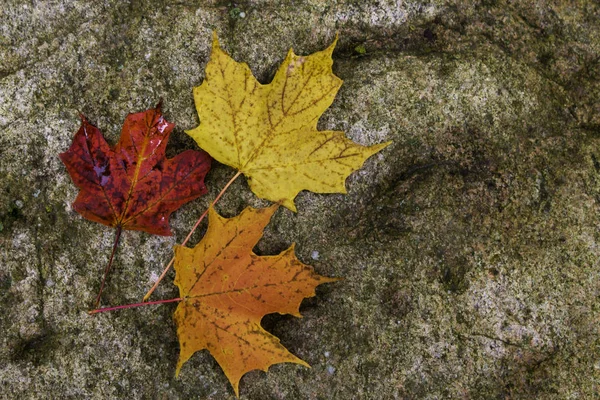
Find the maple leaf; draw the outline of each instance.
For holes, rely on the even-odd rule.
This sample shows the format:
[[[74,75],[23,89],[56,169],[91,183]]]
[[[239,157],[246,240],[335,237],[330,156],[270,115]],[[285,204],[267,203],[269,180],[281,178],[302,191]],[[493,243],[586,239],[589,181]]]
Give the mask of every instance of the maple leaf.
[[[199,244],[192,249],[175,245],[175,283],[179,288],[181,301],[174,314],[180,346],[180,354],[176,374],[178,375],[182,366],[197,350],[208,349],[221,367],[232,385],[237,397],[239,381],[245,373],[255,369],[267,370],[270,365],[287,362],[309,366],[281,345],[278,338],[265,331],[260,324],[262,317],[271,313],[289,314],[300,317],[299,308],[302,298],[315,296],[315,287],[321,284],[338,280],[317,275],[312,268],[299,261],[294,254],[294,245],[276,256],[258,256],[251,251],[260,239],[264,229],[278,205],[263,209],[246,208],[240,215],[229,219],[219,216],[213,208],[209,208],[209,224],[207,232]]]
[[[82,123],[69,149],[59,155],[76,186],[81,189],[72,208],[87,219],[120,229],[139,230],[158,235],[171,235],[168,220],[171,213],[186,203],[207,192],[203,179],[210,168],[211,158],[204,152],[188,150],[171,159],[165,159],[165,151],[170,134],[175,126],[162,116],[160,102],[155,109],[128,115],[124,123],[119,141],[114,149],[108,145],[99,129],[81,115]]]
[[[214,32],[211,57],[206,67],[206,76],[201,86],[194,88],[194,97],[201,124],[196,128],[186,132],[216,160],[237,169],[247,177],[251,190],[259,197],[283,204],[287,208],[296,211],[293,200],[300,191],[305,189],[320,193],[346,193],[345,181],[349,174],[362,166],[365,160],[391,143],[389,142],[367,147],[359,145],[346,138],[342,131],[317,131],[318,118],[332,103],[343,81],[332,73],[332,55],[337,39],[326,49],[308,56],[297,56],[291,48],[270,85],[262,85],[253,76],[247,64],[236,62],[220,48],[217,37]]]

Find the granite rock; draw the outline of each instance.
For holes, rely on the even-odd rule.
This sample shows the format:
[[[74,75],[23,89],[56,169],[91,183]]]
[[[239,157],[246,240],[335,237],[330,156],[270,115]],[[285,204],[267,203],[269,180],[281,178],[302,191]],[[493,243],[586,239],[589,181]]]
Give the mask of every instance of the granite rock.
[[[334,103],[320,121],[320,128],[342,130],[355,141],[368,145],[392,139],[394,143],[370,160],[347,180],[348,194],[322,195],[304,192],[297,198],[298,214],[279,209],[256,252],[273,255],[295,242],[299,257],[323,275],[345,277],[341,282],[325,285],[302,305],[303,319],[277,315],[265,317],[263,325],[313,368],[284,364],[246,375],[240,384],[241,399],[537,398],[551,399],[600,397],[600,6],[594,1],[537,0],[529,2],[445,0],[419,1],[176,1],[59,0],[44,2],[4,0],[0,17],[0,398],[166,398],[233,398],[233,393],[223,373],[207,352],[197,353],[174,378],[179,348],[172,316],[174,304],[88,316],[115,235],[113,230],[83,219],[70,209],[77,192],[57,155],[68,148],[82,111],[115,144],[125,115],[152,107],[162,98],[166,117],[177,124],[167,151],[171,156],[196,145],[183,131],[198,125],[191,90],[202,82],[213,30],[218,32],[222,46],[237,60],[246,62],[261,82],[269,82],[290,46],[300,55],[322,50],[339,34],[333,71],[345,81]],[[125,231],[102,303],[114,305],[139,301],[195,221],[235,171],[216,163],[207,179],[209,194],[181,208],[172,218],[173,237],[161,237]],[[235,215],[248,205],[267,205],[250,192],[244,180],[238,180],[217,206],[225,216]],[[155,293],[155,299],[177,296],[171,273]]]

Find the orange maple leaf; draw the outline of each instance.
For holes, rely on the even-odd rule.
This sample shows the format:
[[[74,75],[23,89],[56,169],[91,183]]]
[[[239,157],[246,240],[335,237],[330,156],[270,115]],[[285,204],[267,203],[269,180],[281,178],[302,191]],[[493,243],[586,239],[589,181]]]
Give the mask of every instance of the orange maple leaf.
[[[181,246],[175,246],[175,284],[179,287],[181,300],[174,314],[180,346],[180,356],[176,372],[177,376],[182,366],[196,351],[208,349],[221,367],[232,385],[237,397],[239,393],[239,381],[244,374],[255,369],[266,371],[272,364],[288,362],[309,366],[306,362],[293,355],[280,343],[279,339],[263,329],[260,324],[262,317],[271,313],[289,314],[300,317],[299,306],[304,298],[314,296],[316,286],[339,279],[320,276],[309,266],[304,264],[297,259],[294,252],[294,244],[277,256],[258,256],[251,251],[262,236],[265,227],[278,206],[263,209],[246,208],[240,215],[229,219],[220,217],[212,207],[209,212],[209,226],[206,234],[199,244],[192,249]]]

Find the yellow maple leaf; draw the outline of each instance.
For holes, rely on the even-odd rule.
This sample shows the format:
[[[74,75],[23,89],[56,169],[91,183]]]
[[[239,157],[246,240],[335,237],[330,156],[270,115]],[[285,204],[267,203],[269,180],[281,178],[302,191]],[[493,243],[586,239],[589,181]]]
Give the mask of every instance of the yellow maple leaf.
[[[367,147],[359,145],[346,138],[342,131],[317,131],[318,118],[331,104],[342,83],[340,79],[332,73],[332,55],[337,39],[326,49],[308,56],[297,56],[291,48],[270,85],[262,85],[253,76],[247,64],[237,62],[221,49],[215,32],[213,36],[212,54],[206,69],[205,81],[200,86],[194,88],[194,99],[201,123],[198,127],[187,132],[197,143],[215,159],[240,171],[247,177],[251,190],[259,197],[279,203],[296,212],[293,200],[302,189],[320,193],[346,193],[345,181],[349,174],[362,166],[365,160],[391,143],[389,142]]]
[[[308,367],[308,364],[292,354],[280,343],[279,339],[263,329],[260,324],[262,317],[271,313],[289,314],[300,317],[299,308],[302,299],[315,295],[315,287],[321,284],[338,280],[317,275],[312,268],[296,259],[294,245],[276,256],[258,256],[251,251],[262,236],[265,227],[278,206],[263,209],[246,208],[240,215],[229,219],[219,216],[213,208],[209,208],[209,228],[201,242],[192,249],[181,246],[175,246],[175,284],[179,287],[181,300],[174,314],[180,346],[180,355],[176,372],[178,376],[182,366],[196,351],[208,349],[221,367],[232,385],[237,397],[239,381],[245,373],[255,369],[266,371],[270,365],[286,362],[297,363]]]

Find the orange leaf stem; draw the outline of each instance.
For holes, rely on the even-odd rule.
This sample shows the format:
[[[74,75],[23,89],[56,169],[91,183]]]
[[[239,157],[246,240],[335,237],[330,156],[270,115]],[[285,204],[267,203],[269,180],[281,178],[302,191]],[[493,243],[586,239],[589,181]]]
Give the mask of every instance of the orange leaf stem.
[[[151,305],[169,303],[174,302],[178,302],[184,300],[181,298],[175,298],[171,299],[161,300],[156,301],[136,303],[110,307],[104,307],[99,309],[95,309],[88,312],[91,315],[103,312],[113,311],[115,310],[131,308]]]
[[[225,192],[231,185],[242,173],[241,171],[238,171],[230,180],[224,187],[221,191],[213,201],[208,209],[203,213],[195,224],[190,232],[184,240],[181,245],[184,246],[189,240],[199,225],[207,215],[209,209],[215,205]],[[155,283],[153,287],[147,292],[143,299],[143,303],[147,301],[171,267],[173,265],[175,258],[173,257],[163,271],[158,279]]]

